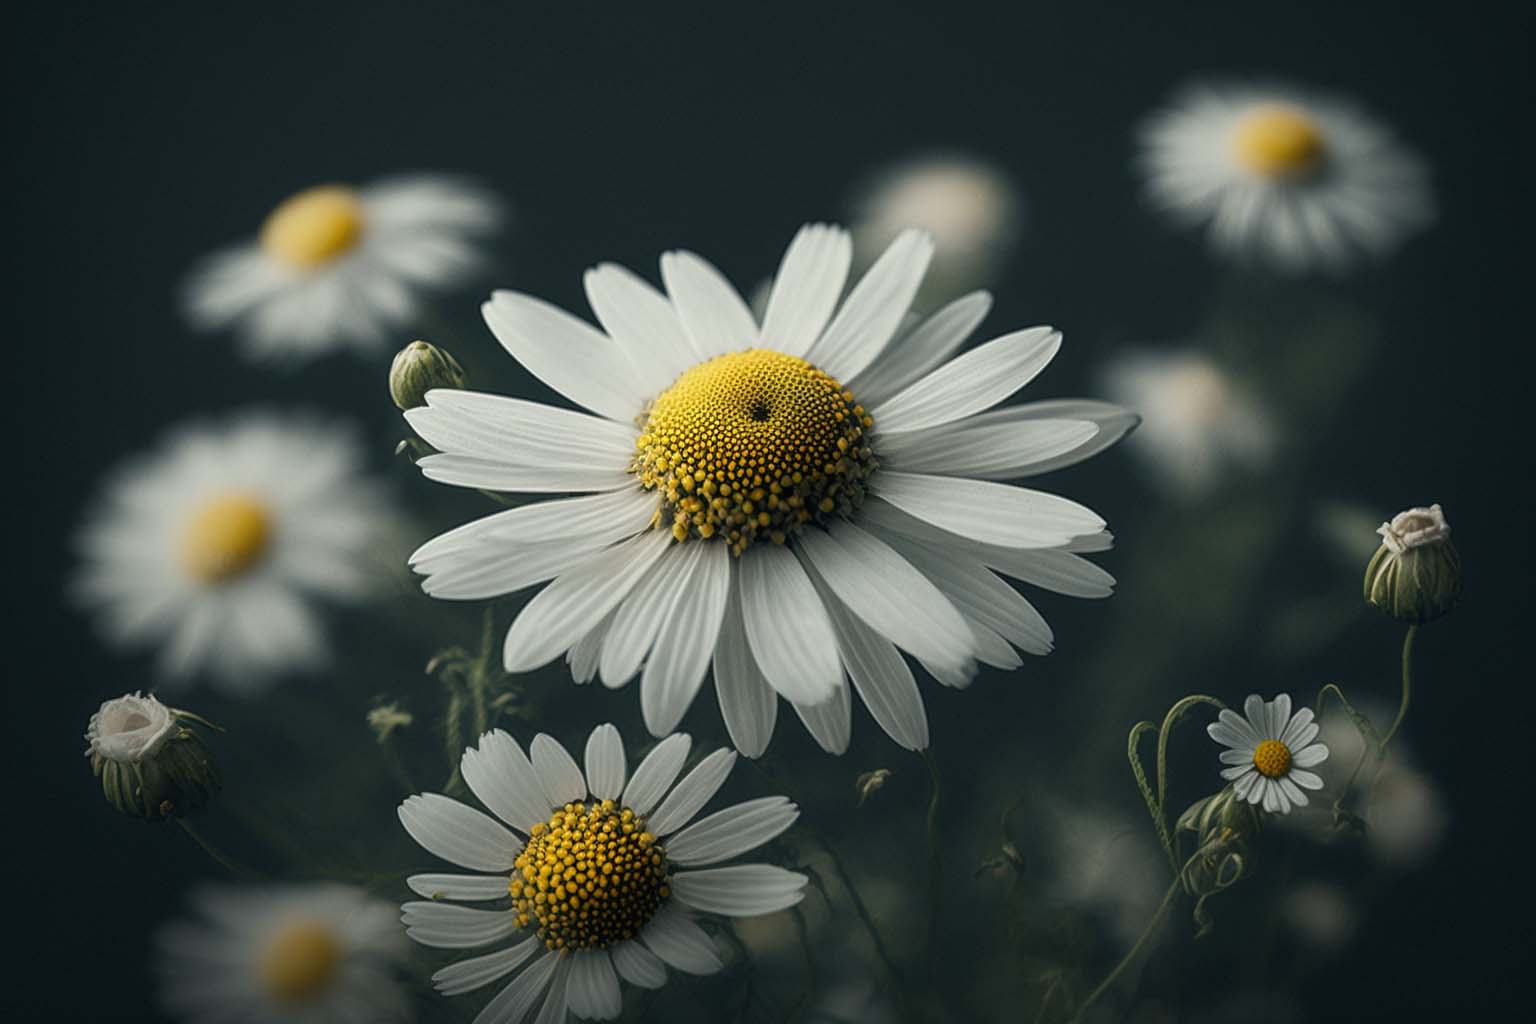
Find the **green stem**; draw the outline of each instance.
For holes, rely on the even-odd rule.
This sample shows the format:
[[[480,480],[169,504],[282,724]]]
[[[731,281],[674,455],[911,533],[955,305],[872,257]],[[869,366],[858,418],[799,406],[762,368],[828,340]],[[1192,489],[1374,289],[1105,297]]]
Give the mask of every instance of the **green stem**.
[[[206,853],[222,867],[236,877],[248,880],[254,877],[253,873],[224,854],[197,828],[184,818],[177,818],[177,823],[188,836]]]
[[[927,811],[927,839],[929,854],[928,914],[926,939],[927,961],[931,969],[936,959],[940,909],[942,897],[942,865],[938,818],[941,798],[941,782],[936,763],[930,751],[926,750],[920,752],[930,776],[931,793]]]
[[[810,1002],[818,986],[817,970],[809,939],[807,923],[803,910],[797,906],[792,910],[797,933],[803,952],[806,976],[804,989],[786,1013],[784,1020],[786,1024],[797,1018],[805,1009]]]
[[[829,841],[818,832],[810,832],[811,838],[825,851],[840,882],[847,893],[858,917],[871,940],[877,956],[890,976],[898,991],[905,992],[904,976],[891,956],[872,915],[839,854]]]
[[[475,727],[475,738],[483,735],[489,725],[486,696],[491,676],[491,662],[495,640],[495,629],[494,606],[488,604],[483,615],[480,652],[469,677]]]
[[[1402,687],[1400,706],[1390,728],[1381,740],[1379,747],[1379,756],[1385,757],[1387,746],[1399,730],[1409,710],[1412,686],[1412,659],[1414,643],[1419,629],[1417,623],[1408,627],[1403,643],[1401,659]]]

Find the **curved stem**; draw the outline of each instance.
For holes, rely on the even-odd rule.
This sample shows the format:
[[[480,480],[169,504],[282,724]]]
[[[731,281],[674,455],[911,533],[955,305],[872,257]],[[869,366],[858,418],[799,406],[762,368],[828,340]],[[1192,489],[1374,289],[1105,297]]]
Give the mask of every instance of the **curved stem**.
[[[933,965],[937,944],[939,913],[942,896],[942,863],[938,829],[938,818],[941,796],[941,783],[936,763],[929,750],[924,749],[921,754],[930,775],[931,794],[927,812],[927,840],[929,851],[929,900],[926,949],[928,964]]]
[[[224,854],[198,829],[185,818],[177,818],[177,823],[186,834],[206,853],[223,868],[237,877],[247,879],[254,877],[252,873]]]
[[[1407,714],[1410,704],[1412,685],[1412,659],[1414,643],[1419,628],[1417,623],[1409,626],[1405,635],[1402,650],[1401,661],[1402,689],[1399,709],[1390,727],[1381,740],[1378,750],[1379,756],[1384,757],[1389,743],[1399,730]]]
[[[892,958],[869,909],[836,849],[817,831],[809,834],[826,853],[839,880],[853,904],[856,914],[870,938],[878,958],[891,977],[898,991],[905,991],[902,972]]]
[[[480,652],[469,677],[476,739],[486,732],[488,725],[488,715],[486,693],[490,680],[495,634],[494,606],[488,604],[483,615]]]

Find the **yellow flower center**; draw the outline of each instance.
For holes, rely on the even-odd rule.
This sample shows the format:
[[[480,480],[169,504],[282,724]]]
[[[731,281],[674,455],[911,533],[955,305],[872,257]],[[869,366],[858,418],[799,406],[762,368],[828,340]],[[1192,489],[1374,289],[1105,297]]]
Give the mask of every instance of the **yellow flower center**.
[[[296,268],[307,269],[324,264],[353,248],[362,235],[364,224],[362,206],[353,190],[341,186],[329,185],[310,189],[288,198],[269,215],[260,232],[261,245],[275,258]]]
[[[260,961],[260,976],[268,993],[275,1001],[285,1004],[300,1004],[312,1001],[330,987],[338,972],[342,956],[342,947],[333,930],[322,923],[305,921],[290,924],[282,928],[269,940]]]
[[[778,544],[807,520],[854,511],[864,498],[865,482],[878,465],[867,441],[873,420],[840,383],[803,359],[766,349],[752,349],[717,357],[687,370],[653,403],[637,443],[637,454],[630,467],[646,488],[656,490],[661,499],[655,525],[668,527],[678,540],[721,536],[738,556],[757,538],[765,537]]]
[[[1306,114],[1292,106],[1280,104],[1267,104],[1256,108],[1244,116],[1237,126],[1234,142],[1237,159],[1252,172],[1268,177],[1284,177],[1301,175],[1313,170],[1321,162],[1325,151],[1324,140],[1317,126]]]
[[[1286,774],[1291,764],[1292,756],[1288,747],[1278,740],[1268,739],[1261,742],[1254,750],[1253,759],[1254,766],[1259,773],[1269,778],[1277,778]]]
[[[257,563],[268,547],[272,531],[270,514],[266,504],[245,494],[226,494],[208,501],[193,514],[182,535],[181,554],[185,568],[195,579],[205,583],[220,583],[243,573]]]
[[[509,886],[519,928],[534,927],[548,949],[601,948],[637,936],[669,894],[665,851],[633,811],[606,800],[594,804],[573,803],[553,812],[548,822],[535,825],[526,846],[517,858]]]

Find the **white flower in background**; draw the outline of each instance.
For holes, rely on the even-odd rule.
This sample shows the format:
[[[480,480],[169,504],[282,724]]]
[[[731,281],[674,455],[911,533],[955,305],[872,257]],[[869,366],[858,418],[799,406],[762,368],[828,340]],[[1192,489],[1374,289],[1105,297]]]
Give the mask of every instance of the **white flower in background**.
[[[1352,896],[1337,884],[1310,882],[1293,887],[1285,896],[1281,905],[1281,915],[1298,937],[1322,952],[1337,952],[1347,946],[1353,938],[1359,926],[1359,914]]]
[[[88,745],[87,756],[95,756],[121,764],[134,764],[153,757],[178,732],[179,724],[173,711],[153,696],[134,693],[103,702],[90,719],[85,737]]]
[[[172,1013],[190,1024],[380,1024],[412,1019],[407,996],[395,974],[409,952],[391,904],[371,899],[364,890],[336,883],[209,888],[197,894],[195,919],[169,925],[157,936],[163,1001]]]
[[[386,179],[362,188],[324,184],[289,197],[270,214],[256,239],[213,254],[193,273],[184,291],[187,313],[197,327],[211,329],[234,326],[248,355],[258,358],[309,356],[344,346],[376,352],[417,314],[423,293],[460,283],[484,264],[481,240],[503,220],[500,204],[484,191],[452,178],[422,176]]]
[[[496,513],[432,539],[410,557],[429,594],[448,599],[484,599],[555,580],[527,603],[507,634],[503,659],[508,672],[530,671],[565,654],[575,679],[620,687],[639,674],[644,721],[655,736],[677,726],[712,667],[726,727],[739,750],[756,757],[769,744],[779,694],[790,701],[823,748],[841,753],[850,738],[850,679],[877,721],[899,744],[917,750],[928,744],[926,715],[905,650],[945,685],[966,686],[978,661],[1010,669],[1022,663],[1013,648],[1044,654],[1052,645],[1051,629],[1003,574],[1073,596],[1106,597],[1113,579],[1077,554],[1110,546],[1102,518],[1067,498],[1001,483],[1077,462],[1107,447],[1134,425],[1135,416],[1101,402],[1059,400],[993,409],[1035,377],[1056,353],[1061,335],[1046,327],[1012,332],[951,359],[990,307],[986,294],[967,295],[897,334],[934,249],[921,232],[904,233],[837,307],[850,262],[850,237],[835,227],[802,228],[782,261],[762,325],[713,266],[689,252],[667,252],[660,264],[669,295],[611,263],[587,272],[587,295],[607,334],[534,297],[502,290],[483,309],[501,345],[540,380],[597,415],[488,394],[436,389],[405,418],[439,452],[417,463],[431,480],[498,491],[587,492]]]
[[[406,881],[424,900],[402,906],[407,933],[421,944],[448,949],[473,949],[526,933],[511,946],[452,964],[432,976],[438,990],[450,996],[481,988],[524,968],[485,1005],[476,1023],[518,1024],[542,1005],[540,1024],[562,1023],[568,1011],[588,1020],[616,1019],[623,1007],[619,979],[650,989],[665,984],[668,966],[688,974],[710,974],[723,966],[710,937],[693,919],[696,911],[736,918],[774,913],[801,902],[806,876],[763,863],[716,867],[777,837],[798,818],[798,807],[780,795],[746,801],[689,824],[725,781],[737,757],[730,749],[715,750],[678,781],[692,742],[685,733],[667,737],[629,774],[621,736],[611,724],[594,728],[585,746],[585,773],[561,744],[541,733],[526,753],[507,733],[491,730],[463,754],[461,774],[475,796],[502,821],[437,793],[409,797],[398,810],[408,833],[430,853],[482,875],[419,874]],[[445,899],[494,906],[464,907]]]
[[[1191,350],[1129,350],[1118,355],[1101,370],[1102,385],[1113,400],[1139,412],[1143,422],[1128,443],[1156,484],[1181,499],[1194,500],[1212,491],[1232,469],[1259,470],[1271,460],[1276,446],[1276,429],[1268,413],[1249,391],[1203,353]]]
[[[1103,810],[1063,806],[1051,817],[1048,832],[1050,844],[1048,864],[1051,895],[1088,909],[1100,916],[1121,942],[1132,943],[1142,932],[1166,889],[1166,864],[1157,845],[1145,835],[1139,824]]]
[[[355,599],[366,587],[370,545],[380,536],[382,499],[380,489],[360,476],[361,452],[348,430],[303,419],[251,413],[226,425],[198,425],[177,430],[158,451],[128,463],[109,480],[81,535],[82,564],[75,582],[80,602],[96,610],[110,639],[128,646],[159,645],[161,669],[173,680],[205,673],[231,688],[244,689],[279,671],[312,667],[324,661],[326,647],[312,598]]]
[[[933,268],[921,287],[918,300],[920,306],[935,298],[947,299],[967,290],[989,285],[997,276],[1018,241],[1023,219],[1023,203],[1015,187],[1002,170],[977,158],[941,153],[915,157],[883,168],[857,192],[853,205],[852,234],[860,264],[869,265],[902,232],[913,227],[930,233],[935,247]]]
[[[1203,86],[1186,90],[1167,108],[1150,117],[1141,131],[1143,164],[1151,201],[1185,223],[1206,226],[1214,246],[1239,258],[1255,258],[1290,272],[1320,266],[1340,270],[1364,256],[1382,256],[1433,219],[1433,202],[1425,169],[1418,158],[1400,146],[1386,128],[1341,99],[1284,88]]]
[[[1207,729],[1211,738],[1230,748],[1220,754],[1221,763],[1231,766],[1222,770],[1221,777],[1232,783],[1237,798],[1261,805],[1267,812],[1288,814],[1293,806],[1306,806],[1310,801],[1302,789],[1321,790],[1324,779],[1309,770],[1327,759],[1330,751],[1325,744],[1313,742],[1320,730],[1311,707],[1301,707],[1293,716],[1290,695],[1282,693],[1268,703],[1255,693],[1245,700],[1244,717],[1225,707]]]

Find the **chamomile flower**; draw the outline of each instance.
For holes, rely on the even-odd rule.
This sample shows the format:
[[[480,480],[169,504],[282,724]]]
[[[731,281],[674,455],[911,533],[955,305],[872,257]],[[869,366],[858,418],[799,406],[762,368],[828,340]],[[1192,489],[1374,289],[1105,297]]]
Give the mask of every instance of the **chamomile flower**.
[[[418,874],[406,883],[426,900],[403,904],[407,934],[424,945],[453,950],[476,949],[516,937],[509,946],[448,965],[433,975],[433,982],[446,996],[482,989],[522,969],[491,998],[475,1021],[517,1024],[537,1013],[540,1024],[560,1024],[569,1012],[588,1020],[613,1020],[622,1010],[620,979],[644,988],[658,988],[666,982],[668,967],[689,974],[712,974],[723,966],[712,941],[693,917],[698,912],[741,918],[774,913],[799,903],[806,877],[765,863],[718,866],[775,838],[796,820],[799,808],[781,795],[750,800],[692,821],[728,777],[737,755],[725,748],[712,752],[678,781],[692,744],[687,734],[673,734],[657,744],[630,774],[618,730],[606,723],[593,730],[584,748],[584,771],[560,743],[543,733],[534,738],[527,752],[507,733],[493,729],[462,755],[461,774],[475,796],[501,820],[438,793],[409,797],[398,810],[409,834],[430,853],[477,874]]]
[[[1151,200],[1181,222],[1205,226],[1215,247],[1237,257],[1255,259],[1291,272],[1319,267],[1342,269],[1364,256],[1382,256],[1433,219],[1433,203],[1426,172],[1418,158],[1403,148],[1386,128],[1344,100],[1287,88],[1259,88],[1210,85],[1185,90],[1170,106],[1149,118],[1142,131],[1142,160]]]
[[[1268,703],[1255,693],[1245,700],[1244,717],[1225,707],[1207,730],[1212,739],[1230,748],[1219,755],[1222,763],[1229,766],[1221,771],[1221,777],[1232,783],[1237,798],[1261,806],[1267,812],[1288,814],[1293,806],[1305,806],[1310,802],[1303,789],[1318,790],[1324,787],[1322,778],[1309,770],[1326,760],[1330,751],[1325,744],[1314,741],[1319,731],[1312,709],[1304,706],[1293,714],[1289,694],[1281,694]]]
[[[375,352],[417,313],[423,293],[462,282],[485,262],[480,240],[498,227],[502,217],[501,205],[484,191],[452,178],[421,176],[387,179],[362,187],[323,184],[287,198],[270,213],[256,239],[212,254],[191,276],[184,295],[188,317],[201,329],[235,328],[246,352],[255,358],[304,357],[344,346]]]
[[[955,356],[991,305],[985,293],[970,294],[899,331],[934,249],[927,234],[902,234],[840,303],[852,253],[848,234],[832,226],[802,228],[783,257],[761,325],[733,287],[705,260],[683,251],[661,257],[666,296],[621,266],[602,264],[584,278],[589,300],[606,333],[536,298],[503,290],[484,306],[484,317],[502,345],[536,377],[591,413],[474,392],[437,389],[405,417],[438,452],[418,462],[427,477],[450,484],[501,491],[579,494],[504,511],[455,529],[425,544],[410,558],[429,595],[479,600],[553,581],[524,606],[504,641],[505,669],[528,672],[564,655],[576,680],[620,687],[639,675],[644,721],[655,736],[673,731],[711,671],[727,728],[738,750],[755,757],[767,747],[782,694],[825,749],[841,753],[850,739],[850,680],[882,728],[910,750],[927,747],[927,718],[904,650],[945,685],[966,686],[980,662],[1009,669],[1022,663],[1014,648],[1043,655],[1053,642],[1044,620],[1004,575],[1074,596],[1107,597],[1113,579],[1079,554],[1110,545],[1101,517],[1065,497],[1004,483],[1077,462],[1109,446],[1135,424],[1135,416],[1102,402],[1063,400],[996,408],[1041,372],[1060,346],[1060,334],[1044,327],[1012,332]]]
[[[266,414],[250,414],[223,425],[202,424],[179,429],[155,452],[132,461],[111,477],[83,529],[76,591],[81,602],[97,612],[107,637],[126,646],[158,646],[161,671],[173,681],[204,674],[233,689],[244,689],[282,671],[316,666],[325,659],[326,645],[313,600],[357,598],[366,588],[370,545],[380,536],[382,500],[378,487],[361,476],[362,455],[349,431],[321,423]]]
[[[390,904],[370,898],[363,890],[346,885],[320,883],[209,888],[197,894],[195,918],[168,925],[157,937],[163,1001],[173,1014],[190,1024],[378,1024],[411,1019],[407,997],[396,974],[409,951]]]

